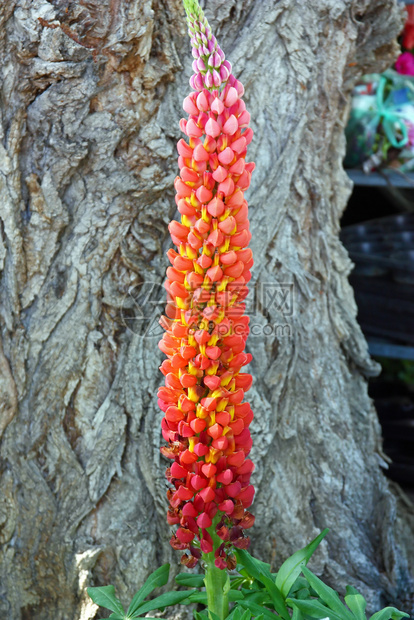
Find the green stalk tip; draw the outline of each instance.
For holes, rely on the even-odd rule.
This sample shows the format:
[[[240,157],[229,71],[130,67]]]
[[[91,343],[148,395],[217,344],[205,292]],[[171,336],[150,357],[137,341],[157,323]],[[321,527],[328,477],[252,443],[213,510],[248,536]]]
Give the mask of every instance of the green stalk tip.
[[[203,12],[198,3],[198,0],[183,0],[183,4],[188,17],[192,16],[199,20],[203,18]]]

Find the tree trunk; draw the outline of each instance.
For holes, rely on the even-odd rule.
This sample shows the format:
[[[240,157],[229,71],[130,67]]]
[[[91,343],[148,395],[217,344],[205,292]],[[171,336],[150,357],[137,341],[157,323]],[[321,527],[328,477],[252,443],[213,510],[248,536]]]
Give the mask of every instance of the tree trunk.
[[[175,143],[180,136],[181,101],[188,92],[191,60],[181,0],[10,0],[0,5],[1,37],[0,247],[1,291],[0,406],[0,617],[10,620],[84,620],[95,617],[97,607],[87,600],[85,585],[114,584],[125,603],[153,568],[168,560],[178,572],[179,555],[167,544],[165,461],[159,454],[161,413],[153,396],[161,382],[155,317],[160,313],[168,244],[167,223],[174,216],[173,181],[177,171]],[[356,308],[347,277],[352,265],[338,238],[339,221],[352,187],[340,162],[344,154],[344,130],[354,78],[363,71],[383,71],[395,58],[403,13],[394,0],[229,0],[209,0],[205,12],[238,77],[244,83],[255,136],[249,156],[257,165],[249,195],[255,264],[250,296],[252,371],[256,380],[249,396],[255,413],[253,458],[256,462],[253,551],[276,568],[284,558],[326,526],[331,528],[312,565],[342,592],[348,582],[361,589],[373,609],[390,602],[412,612],[413,589],[409,556],[412,551],[413,513],[400,491],[388,483],[380,469],[385,466],[377,417],[367,393],[366,377],[377,373],[356,320]]]

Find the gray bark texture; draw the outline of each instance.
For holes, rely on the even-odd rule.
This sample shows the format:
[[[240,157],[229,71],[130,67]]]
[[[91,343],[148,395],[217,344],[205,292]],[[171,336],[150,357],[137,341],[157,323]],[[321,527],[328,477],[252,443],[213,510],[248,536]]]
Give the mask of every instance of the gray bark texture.
[[[0,101],[0,253],[1,329],[0,366],[0,618],[6,620],[85,620],[97,617],[97,608],[87,598],[85,586],[113,583],[125,603],[151,571],[167,560],[178,573],[180,554],[170,548],[164,473],[167,463],[159,453],[161,416],[154,393],[162,381],[157,340],[140,315],[162,292],[169,241],[167,225],[175,212],[173,182],[177,172],[176,154],[182,98],[188,94],[192,59],[181,0],[1,0],[0,5],[1,96]],[[397,56],[396,38],[402,26],[402,9],[395,0],[210,0],[202,6],[238,78],[243,82],[255,136],[248,157],[258,164],[248,193],[255,265],[251,289],[252,323],[258,333],[249,338],[254,386],[249,394],[256,418],[253,426],[256,496],[252,551],[276,569],[284,558],[328,526],[331,530],[311,565],[342,593],[349,582],[362,590],[372,611],[388,603],[413,612],[413,510],[403,493],[386,481],[378,418],[367,394],[366,378],[377,373],[356,320],[357,309],[347,278],[352,265],[338,238],[341,217],[352,187],[343,169],[344,131],[352,87],[358,74],[386,69]],[[275,296],[286,297],[286,304],[276,303]]]

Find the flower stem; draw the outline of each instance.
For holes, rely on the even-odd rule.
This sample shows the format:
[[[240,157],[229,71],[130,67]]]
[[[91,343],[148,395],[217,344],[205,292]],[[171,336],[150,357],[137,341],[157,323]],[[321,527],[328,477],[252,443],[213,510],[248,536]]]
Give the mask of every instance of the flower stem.
[[[215,566],[215,556],[214,552],[220,545],[223,541],[216,535],[216,526],[220,518],[220,514],[217,514],[213,520],[213,524],[208,530],[213,540],[213,551],[209,553],[203,553],[203,558],[205,566],[205,576],[204,581],[206,589],[207,597],[208,612],[212,612],[217,615],[220,620],[225,620],[229,613],[229,602],[228,593],[230,589],[230,578],[226,569],[220,569]]]
[[[228,597],[229,583],[229,576],[226,569],[222,570],[216,567],[215,564],[214,552],[203,554],[206,565],[206,572],[204,581],[206,589],[208,606],[208,611],[217,615],[220,620],[225,620],[229,613],[229,601]]]

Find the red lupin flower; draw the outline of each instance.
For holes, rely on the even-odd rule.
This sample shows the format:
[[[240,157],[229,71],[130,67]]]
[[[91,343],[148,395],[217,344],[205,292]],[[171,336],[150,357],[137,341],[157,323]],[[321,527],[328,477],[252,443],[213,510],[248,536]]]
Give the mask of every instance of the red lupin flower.
[[[169,500],[168,523],[179,526],[171,541],[175,549],[188,549],[181,562],[193,567],[198,560],[197,547],[204,553],[215,551],[216,566],[223,569],[234,565],[231,547],[246,548],[249,540],[242,531],[253,525],[254,518],[246,509],[253,503],[254,489],[249,480],[255,466],[248,457],[252,444],[249,428],[253,415],[250,405],[243,400],[252,383],[252,376],[242,370],[252,359],[244,350],[249,330],[244,301],[247,295],[253,258],[248,246],[250,239],[247,202],[243,194],[249,186],[254,164],[246,162],[247,147],[254,135],[249,126],[250,116],[242,99],[243,85],[231,74],[231,65],[225,58],[197,2],[188,0],[186,7],[194,59],[194,74],[190,81],[193,90],[182,105],[189,118],[181,120],[180,127],[189,140],[180,139],[177,146],[180,175],[175,179],[176,201],[181,220],[170,222],[169,231],[177,250],[169,250],[168,255],[171,265],[167,270],[167,316],[161,320],[166,332],[158,346],[167,356],[161,367],[166,383],[158,392],[159,404],[165,415],[162,422],[162,434],[169,446],[161,447],[162,454],[173,461],[166,474],[171,487],[167,495]],[[216,533],[223,542],[215,550],[209,530],[214,524]]]

